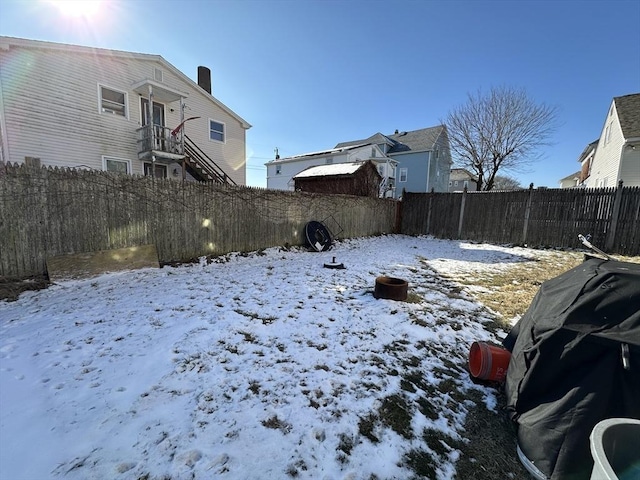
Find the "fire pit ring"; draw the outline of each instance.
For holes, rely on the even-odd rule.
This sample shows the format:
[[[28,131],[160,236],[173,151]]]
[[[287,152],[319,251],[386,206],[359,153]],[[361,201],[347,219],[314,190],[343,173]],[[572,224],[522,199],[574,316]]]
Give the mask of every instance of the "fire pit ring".
[[[374,297],[378,299],[382,298],[386,299],[403,301],[407,299],[408,291],[408,282],[405,280],[397,278],[385,276],[380,276],[375,279]]]

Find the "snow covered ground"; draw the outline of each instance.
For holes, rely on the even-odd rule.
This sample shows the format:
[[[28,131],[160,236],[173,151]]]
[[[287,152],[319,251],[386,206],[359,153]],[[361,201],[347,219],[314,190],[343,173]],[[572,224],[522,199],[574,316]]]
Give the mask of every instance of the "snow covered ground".
[[[538,256],[533,250],[393,235],[341,241],[329,252],[319,253],[275,248],[247,255],[233,254],[200,264],[107,274],[87,280],[63,282],[41,291],[23,293],[17,302],[0,302],[0,479],[73,479],[374,479],[409,478],[416,473],[410,468],[417,452],[431,461],[437,479],[452,478],[459,453],[454,444],[465,440],[463,425],[469,405],[464,392],[477,389],[490,409],[496,401],[493,391],[472,383],[465,369],[469,346],[475,340],[498,340],[484,328],[492,314],[440,274],[469,274],[504,267]],[[376,276],[384,274],[405,279],[410,283],[410,302],[376,300],[372,295]],[[429,432],[439,433],[439,449],[424,440]],[[322,268],[335,257],[346,269]]]

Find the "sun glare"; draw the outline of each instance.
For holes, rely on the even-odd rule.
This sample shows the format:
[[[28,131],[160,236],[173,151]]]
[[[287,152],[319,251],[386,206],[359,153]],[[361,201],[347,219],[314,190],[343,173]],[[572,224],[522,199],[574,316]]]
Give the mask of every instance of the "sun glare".
[[[49,0],[49,3],[56,7],[63,16],[72,17],[79,17],[90,18],[98,13],[104,0]]]

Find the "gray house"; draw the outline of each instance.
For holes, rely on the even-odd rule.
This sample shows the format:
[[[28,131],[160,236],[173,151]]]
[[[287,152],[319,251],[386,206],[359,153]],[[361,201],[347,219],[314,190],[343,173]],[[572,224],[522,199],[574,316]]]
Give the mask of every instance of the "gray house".
[[[384,154],[397,162],[393,195],[396,199],[401,196],[403,190],[409,192],[448,192],[449,186],[450,167],[452,163],[448,137],[445,125],[438,126],[411,131],[396,132],[392,135],[385,135],[378,133],[366,139],[340,143],[335,148],[342,148],[353,145],[366,144],[376,145],[382,150]]]
[[[465,188],[469,191],[476,191],[478,178],[467,170],[462,168],[453,168],[450,173],[449,188],[449,192],[462,192]]]

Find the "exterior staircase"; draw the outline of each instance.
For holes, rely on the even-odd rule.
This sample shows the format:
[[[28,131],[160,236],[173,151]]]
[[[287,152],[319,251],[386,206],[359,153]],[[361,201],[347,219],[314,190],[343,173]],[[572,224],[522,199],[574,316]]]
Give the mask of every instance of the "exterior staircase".
[[[235,181],[231,178],[204,152],[186,135],[184,135],[184,169],[195,179],[202,182],[208,182],[231,185],[237,185]]]

